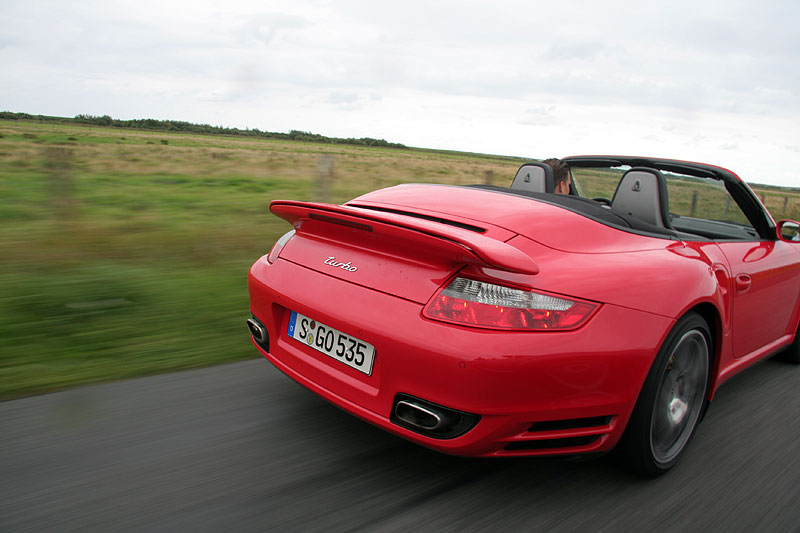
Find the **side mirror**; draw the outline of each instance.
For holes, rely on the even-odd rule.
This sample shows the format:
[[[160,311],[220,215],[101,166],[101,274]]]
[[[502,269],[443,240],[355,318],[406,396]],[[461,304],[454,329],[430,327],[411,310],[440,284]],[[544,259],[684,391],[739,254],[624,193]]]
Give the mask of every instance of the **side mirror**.
[[[552,168],[547,164],[531,162],[523,164],[517,172],[511,186],[512,189],[536,192],[554,192],[554,180]]]
[[[780,220],[777,225],[777,235],[782,240],[795,243],[800,243],[800,223],[790,220]]]

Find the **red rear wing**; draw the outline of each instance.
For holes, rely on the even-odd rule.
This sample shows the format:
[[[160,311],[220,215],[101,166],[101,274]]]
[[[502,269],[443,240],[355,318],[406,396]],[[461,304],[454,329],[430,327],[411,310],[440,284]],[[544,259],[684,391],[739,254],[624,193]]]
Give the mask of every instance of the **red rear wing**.
[[[367,210],[360,208],[317,203],[276,200],[271,202],[270,211],[277,216],[290,222],[298,232],[307,231],[311,228],[304,228],[304,221],[317,221],[375,233],[383,237],[423,242],[432,239],[438,239],[437,247],[439,251],[451,255],[455,260],[465,263],[482,265],[506,271],[527,274],[537,274],[540,268],[531,258],[518,249],[508,243],[491,238],[474,231],[441,223],[399,214]]]

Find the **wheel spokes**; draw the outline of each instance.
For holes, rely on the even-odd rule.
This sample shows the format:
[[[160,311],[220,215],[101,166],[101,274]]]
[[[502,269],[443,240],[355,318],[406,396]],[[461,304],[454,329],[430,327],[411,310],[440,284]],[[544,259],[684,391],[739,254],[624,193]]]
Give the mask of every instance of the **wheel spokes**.
[[[691,330],[684,334],[675,346],[662,373],[659,389],[656,394],[651,421],[650,439],[652,452],[658,462],[667,463],[676,457],[683,448],[691,435],[697,422],[704,400],[708,371],[708,344],[702,332],[698,330]]]

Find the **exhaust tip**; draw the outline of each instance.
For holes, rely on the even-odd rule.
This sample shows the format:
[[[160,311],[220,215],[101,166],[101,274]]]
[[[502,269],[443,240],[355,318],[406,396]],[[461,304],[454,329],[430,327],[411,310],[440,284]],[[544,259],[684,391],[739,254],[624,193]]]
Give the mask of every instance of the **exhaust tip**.
[[[444,426],[444,418],[434,411],[424,407],[411,400],[404,400],[397,403],[395,409],[395,414],[398,419],[408,424],[427,431],[434,431]]]
[[[253,318],[247,320],[247,326],[251,334],[256,342],[263,345],[267,343],[268,339],[268,335],[266,330],[262,324]]]
[[[391,410],[390,421],[404,428],[419,434],[438,439],[450,439],[458,437],[470,431],[480,421],[480,416],[446,407],[402,393],[396,396]]]

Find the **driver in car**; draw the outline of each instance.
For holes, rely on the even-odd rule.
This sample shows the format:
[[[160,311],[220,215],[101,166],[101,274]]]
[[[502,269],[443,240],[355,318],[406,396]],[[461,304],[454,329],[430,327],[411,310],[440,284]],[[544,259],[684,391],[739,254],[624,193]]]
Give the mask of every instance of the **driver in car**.
[[[571,180],[569,166],[559,159],[555,158],[550,158],[541,162],[548,165],[552,168],[554,177],[554,193],[569,195],[570,191]]]

